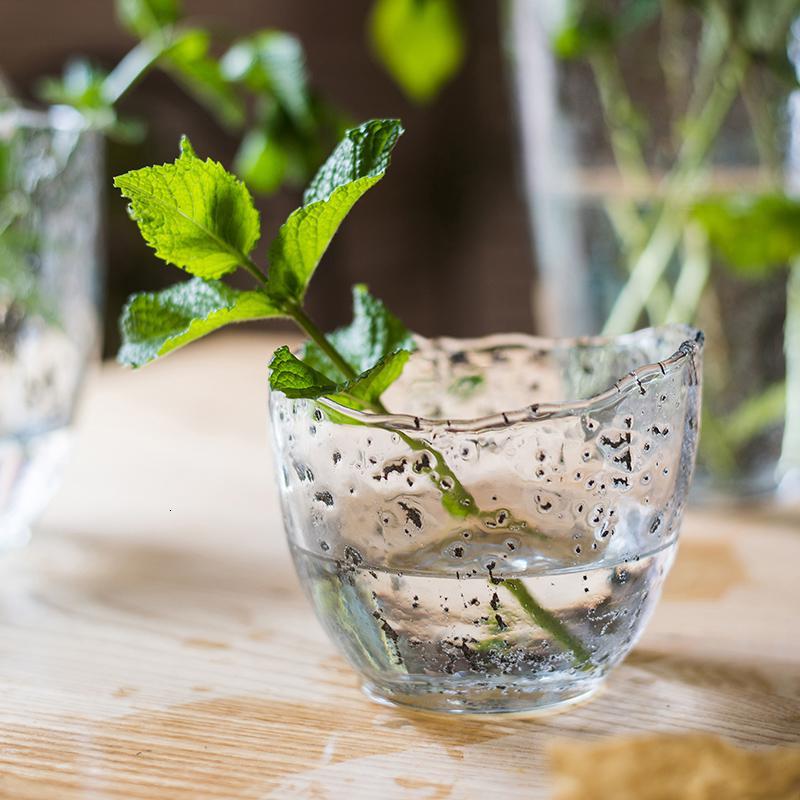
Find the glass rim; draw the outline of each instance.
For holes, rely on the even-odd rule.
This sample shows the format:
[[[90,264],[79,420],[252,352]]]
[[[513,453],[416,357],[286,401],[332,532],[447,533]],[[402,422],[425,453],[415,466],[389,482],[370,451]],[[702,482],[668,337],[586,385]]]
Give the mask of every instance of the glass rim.
[[[567,400],[545,403],[535,403],[521,408],[476,418],[459,419],[428,418],[406,414],[381,414],[369,411],[354,410],[325,397],[317,398],[314,402],[336,413],[368,426],[379,426],[385,429],[416,432],[475,432],[507,428],[520,423],[531,423],[558,418],[570,417],[605,408],[634,391],[644,392],[643,387],[647,382],[673,373],[682,367],[688,359],[694,365],[694,357],[702,352],[705,334],[700,330],[684,323],[670,323],[661,326],[644,328],[620,335],[568,337],[543,337],[526,334],[493,334],[483,337],[460,339],[441,337],[424,340],[430,342],[457,342],[464,348],[519,343],[534,349],[547,350],[616,344],[632,346],[635,341],[649,335],[656,335],[680,331],[685,338],[674,352],[663,360],[643,364],[622,376],[607,389],[582,400]]]
[[[0,137],[16,130],[31,130],[61,132],[94,132],[88,119],[76,109],[65,105],[52,105],[42,109],[38,109],[23,105],[13,105],[0,110]]]

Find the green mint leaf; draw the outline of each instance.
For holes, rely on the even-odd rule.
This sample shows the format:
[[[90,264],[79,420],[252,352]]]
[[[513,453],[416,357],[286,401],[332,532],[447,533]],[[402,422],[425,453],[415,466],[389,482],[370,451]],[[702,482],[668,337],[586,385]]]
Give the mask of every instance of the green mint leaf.
[[[270,388],[275,391],[280,391],[290,398],[300,398],[315,399],[323,395],[336,391],[337,387],[333,381],[293,355],[287,346],[282,346],[276,350],[269,365],[270,373]]]
[[[155,293],[141,293],[130,298],[123,311],[120,322],[123,343],[117,359],[128,366],[139,367],[230,323],[283,316],[269,301],[263,293],[254,291],[238,291],[220,282],[195,278]]]
[[[343,220],[360,197],[376,182],[379,178],[364,178],[337,189],[330,199],[302,207],[291,214],[286,223],[282,225],[270,248],[269,293],[277,302],[302,303],[309,282],[318,264]]]
[[[349,405],[347,400],[353,398],[363,401],[368,404],[374,404],[392,383],[400,377],[410,354],[408,350],[399,350],[388,354],[381,359],[372,367],[359,374],[356,378],[344,384],[340,391],[344,405]]]
[[[800,202],[781,194],[764,195],[740,195],[708,199],[697,203],[692,210],[692,216],[705,230],[712,244],[733,271],[744,277],[760,278],[800,256]]]
[[[218,62],[210,53],[211,43],[210,33],[200,29],[189,29],[182,32],[165,53],[160,62],[162,67],[180,84],[203,105],[216,116],[222,125],[232,130],[241,128],[245,120],[244,103],[236,88],[227,81]]]
[[[301,303],[313,273],[342,221],[356,202],[367,190],[381,179],[389,163],[389,154],[403,130],[398,120],[372,120],[346,132],[345,137],[318,172],[306,193],[303,206],[292,213],[282,226],[270,249],[269,293],[277,303]]]
[[[308,131],[314,126],[310,104],[308,80],[305,57],[301,43],[296,37],[284,32],[275,30],[264,30],[234,44],[221,61],[222,74],[229,80],[244,83],[255,92],[271,94],[283,108],[300,130]]]
[[[377,56],[407,96],[416,102],[423,103],[432,100],[448,80],[458,71],[464,58],[465,46],[462,24],[454,0],[377,0],[372,11],[369,29],[371,41]]]
[[[116,11],[118,19],[123,26],[130,32],[143,39],[167,26],[173,25],[181,15],[181,11],[178,0],[116,0]]]
[[[396,119],[373,119],[346,131],[343,138],[315,175],[304,194],[303,202],[304,206],[329,199],[337,188],[341,188],[358,179],[367,178],[380,179],[385,173],[391,161],[391,153],[399,138],[405,132],[401,122]]]
[[[195,155],[185,136],[181,143],[181,154],[174,163],[139,169],[114,178],[114,184],[130,202],[131,214],[138,224],[143,237],[160,258],[200,277],[214,279],[226,274],[245,262],[259,237],[260,219],[251,196],[246,187],[218,163],[208,159],[204,162]]]
[[[361,409],[376,402],[384,391],[399,377],[410,355],[408,351],[403,350],[388,354],[376,364],[352,380],[338,384],[309,364],[297,358],[287,347],[283,346],[276,351],[270,364],[270,388],[281,392],[292,398],[316,399],[325,396],[349,408]]]
[[[327,336],[334,347],[357,373],[363,372],[391,352],[402,349],[409,350],[416,349],[413,336],[398,318],[389,311],[381,301],[371,295],[365,285],[359,284],[353,286],[353,319],[350,325],[337,330]],[[308,342],[305,347],[304,360],[319,371],[343,381],[345,377],[314,342]]]

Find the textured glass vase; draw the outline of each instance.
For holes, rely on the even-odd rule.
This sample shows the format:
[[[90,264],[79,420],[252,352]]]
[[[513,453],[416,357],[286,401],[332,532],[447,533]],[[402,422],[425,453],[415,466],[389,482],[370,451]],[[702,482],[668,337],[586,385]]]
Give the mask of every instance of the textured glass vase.
[[[760,197],[769,198],[762,209],[775,210],[798,189],[797,100],[792,21],[799,8],[795,0],[758,3],[640,3],[623,14],[612,11],[620,4],[603,0],[512,0],[509,18],[526,185],[536,246],[537,276],[535,295],[537,317],[546,335],[616,334],[639,327],[674,322],[693,323],[707,332],[704,433],[698,456],[698,494],[724,502],[772,492],[783,478],[786,491],[800,476],[800,267],[786,258],[760,243],[784,241],[785,210],[737,226],[752,233],[747,248],[736,243],[736,222],[726,227],[720,208],[746,209]],[[715,241],[701,220],[717,220]],[[783,329],[791,305],[796,322]],[[796,376],[787,381],[787,353]],[[703,202],[712,206],[705,216],[696,211]]]
[[[550,340],[507,334],[473,340],[421,340],[399,381],[383,396],[387,407],[403,414],[386,416],[349,411],[329,401],[292,400],[277,392],[271,395],[272,432],[285,527],[301,582],[331,639],[361,675],[367,692],[377,699],[440,711],[483,712],[534,710],[573,701],[592,692],[635,643],[656,602],[674,554],[697,448],[702,336],[686,326],[668,326],[610,339]]]
[[[44,507],[58,483],[65,460],[76,400],[88,361],[97,343],[97,297],[99,286],[99,201],[102,170],[102,149],[99,135],[86,129],[84,120],[71,109],[57,108],[43,114],[17,109],[0,113],[0,550],[26,542],[31,524]]]

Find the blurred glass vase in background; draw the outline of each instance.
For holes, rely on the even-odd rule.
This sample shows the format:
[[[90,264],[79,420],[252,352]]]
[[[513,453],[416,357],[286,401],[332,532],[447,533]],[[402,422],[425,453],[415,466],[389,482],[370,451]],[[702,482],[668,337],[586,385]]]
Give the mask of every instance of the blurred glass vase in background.
[[[102,138],[88,129],[79,113],[61,106],[42,113],[15,108],[0,112],[0,550],[26,542],[31,524],[44,507],[56,487],[65,460],[76,401],[90,355],[94,352],[98,334],[97,301],[99,286],[99,202],[102,167]]]
[[[617,334],[648,324],[693,323],[707,332],[705,394],[698,480],[700,492],[727,497],[773,491],[780,480],[787,489],[800,473],[800,269],[800,205],[791,194],[797,180],[795,70],[792,60],[792,25],[800,8],[798,0],[723,2],[576,0],[514,0],[510,25],[527,186],[537,253],[536,311],[548,335]]]

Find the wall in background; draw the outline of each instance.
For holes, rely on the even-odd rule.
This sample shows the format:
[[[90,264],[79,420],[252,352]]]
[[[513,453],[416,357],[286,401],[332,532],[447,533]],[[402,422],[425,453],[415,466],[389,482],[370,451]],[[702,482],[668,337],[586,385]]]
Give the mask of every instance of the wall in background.
[[[533,271],[507,71],[501,48],[497,4],[471,0],[461,2],[468,30],[469,56],[461,72],[432,105],[420,109],[408,103],[368,52],[363,29],[370,3],[360,0],[334,4],[290,1],[228,0],[222,5],[208,0],[185,0],[188,13],[237,35],[265,27],[278,27],[297,34],[306,47],[313,84],[357,120],[380,116],[400,116],[408,127],[386,180],[357,207],[338,234],[310,291],[311,309],[326,328],[345,322],[350,283],[362,279],[414,329],[424,334],[476,335],[503,330],[531,330],[530,291]],[[114,64],[133,43],[114,21],[112,0],[36,0],[0,0],[0,66],[22,95],[29,97],[38,76],[58,73],[70,54],[85,54],[105,67]],[[188,132],[199,154],[211,154],[229,166],[236,143],[163,75],[148,77],[122,106],[123,113],[144,117],[151,127],[147,140],[136,147],[111,145],[108,152],[109,174],[176,157],[179,134]],[[117,345],[116,320],[123,300],[130,291],[165,286],[179,277],[177,270],[163,268],[150,254],[126,216],[123,203],[112,189],[108,195],[107,353]],[[299,199],[299,191],[283,190],[279,195],[260,202],[267,240]],[[257,253],[263,257],[266,241]]]

